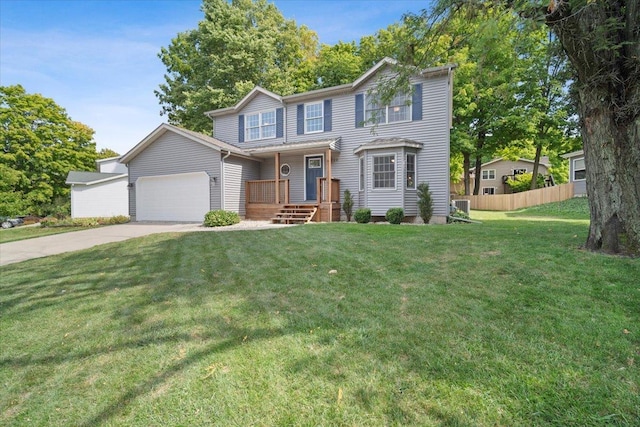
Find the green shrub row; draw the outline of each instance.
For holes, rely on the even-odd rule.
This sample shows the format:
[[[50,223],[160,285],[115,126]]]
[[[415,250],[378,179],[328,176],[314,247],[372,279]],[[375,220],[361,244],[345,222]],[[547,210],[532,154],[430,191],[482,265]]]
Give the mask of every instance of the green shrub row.
[[[119,215],[121,216],[105,217],[79,218],[69,218],[59,219],[55,217],[47,217],[41,220],[40,223],[41,227],[46,227],[50,228],[57,227],[94,227],[106,225],[124,224],[130,221],[130,217]]]
[[[208,212],[205,216],[203,224],[208,227],[229,226],[240,222],[240,217],[238,213],[229,211],[221,210],[214,210]]]

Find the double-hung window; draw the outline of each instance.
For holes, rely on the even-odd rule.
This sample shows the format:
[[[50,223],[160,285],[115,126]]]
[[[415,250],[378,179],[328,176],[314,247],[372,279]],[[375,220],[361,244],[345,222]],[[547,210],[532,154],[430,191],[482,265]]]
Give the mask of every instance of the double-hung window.
[[[573,162],[573,179],[574,181],[585,180],[586,178],[586,171],[584,158],[578,158],[580,159],[575,159]]]
[[[482,190],[482,195],[494,195],[495,193],[495,187],[483,187]]]
[[[388,105],[382,105],[379,101],[375,93],[366,95],[365,110],[365,119],[367,123],[382,124],[407,121],[411,120],[411,95],[409,94],[402,93],[395,96]]]
[[[496,172],[496,170],[494,169],[485,169],[487,170],[482,170],[482,180],[495,180]]]
[[[412,153],[406,153],[406,162],[405,166],[406,170],[406,189],[416,189],[416,155]]]
[[[324,117],[323,106],[323,102],[316,102],[318,103],[305,104],[305,133],[323,132]]]
[[[245,140],[249,141],[254,140],[273,138],[276,136],[276,114],[274,109],[273,111],[269,111],[246,115],[245,124]]]
[[[373,189],[395,189],[395,176],[396,172],[395,170],[396,156],[392,154],[393,155],[381,155],[373,156]]]

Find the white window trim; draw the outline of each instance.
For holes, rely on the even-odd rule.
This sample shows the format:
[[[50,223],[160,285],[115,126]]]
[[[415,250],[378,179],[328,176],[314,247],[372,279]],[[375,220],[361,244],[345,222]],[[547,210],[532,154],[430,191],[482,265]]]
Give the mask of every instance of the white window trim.
[[[481,190],[481,195],[495,195],[496,193],[496,187],[482,187]],[[485,194],[484,191],[486,189],[493,189],[493,194]]]
[[[404,120],[395,121],[389,122],[389,110],[390,106],[387,104],[383,107],[385,110],[385,122],[379,122],[373,123],[367,120],[367,98],[372,95],[365,93],[363,97],[363,101],[364,103],[363,107],[363,111],[365,122],[365,127],[381,125],[386,125],[411,122],[412,120],[413,114],[412,110],[413,106],[411,94],[407,94],[405,95],[410,101],[407,107],[409,108],[408,115],[408,119]],[[375,91],[370,93],[375,95]]]
[[[364,155],[359,157],[359,189],[360,193],[365,191],[366,171],[365,157]]]
[[[580,158],[573,159],[572,164],[572,177],[574,182],[579,182],[586,181],[586,164],[584,165],[584,169],[576,169],[576,165],[575,167],[576,162],[582,160],[584,164],[584,157],[582,157]],[[577,179],[576,180],[575,175],[577,170],[584,170],[585,172],[585,178]]]
[[[257,112],[249,113],[245,114],[244,133],[245,131],[245,141],[255,141],[267,139],[275,139],[277,134],[277,114],[275,109]],[[274,115],[275,121],[273,125],[267,125],[270,126],[275,126],[276,128],[273,136],[263,137],[263,130],[262,119],[262,114],[273,113]],[[258,114],[258,120],[259,138],[249,138],[249,134],[248,130],[251,129],[247,126],[249,122],[248,117],[253,116]]]
[[[387,153],[381,153],[370,156],[372,157],[371,181],[372,185],[371,187],[372,191],[381,192],[397,191],[398,177],[397,156],[397,152],[391,152]],[[375,186],[375,176],[374,178],[375,170],[375,157],[390,157],[393,156],[394,172],[394,188],[389,187],[377,188]]]
[[[309,103],[304,104],[304,134],[311,134],[324,132],[324,101],[317,102]],[[320,130],[308,131],[307,124],[309,119],[307,116],[307,107],[312,105],[320,105],[320,109],[321,113],[319,118],[320,118],[322,124]],[[318,119],[318,117],[314,117],[313,119]]]
[[[416,153],[405,153],[405,189],[408,190],[417,190],[418,173],[417,168],[418,170],[417,163],[417,157]],[[410,187],[406,185],[407,177],[407,171],[408,173],[407,167],[408,163],[407,160],[408,156],[413,156],[414,158],[414,169],[413,173],[414,173],[413,187]]]
[[[482,171],[482,175],[481,179],[484,180],[495,180],[496,178],[496,169],[483,169]],[[488,172],[493,172],[493,178],[489,177],[492,175]],[[487,173],[487,178],[484,177],[485,173],[486,171]]]
[[[525,167],[523,168],[514,168],[512,171],[514,176],[521,174],[525,174],[528,173],[528,169]],[[516,173],[516,171],[524,171],[522,172]]]

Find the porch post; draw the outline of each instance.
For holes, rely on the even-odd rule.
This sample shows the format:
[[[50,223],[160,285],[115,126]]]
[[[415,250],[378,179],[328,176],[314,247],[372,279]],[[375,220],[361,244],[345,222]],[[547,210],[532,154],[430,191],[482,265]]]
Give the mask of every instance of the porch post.
[[[329,222],[332,222],[332,210],[333,212],[332,205],[332,156],[331,150],[330,148],[326,150],[327,174],[327,176],[325,181],[325,185],[327,185],[326,193],[327,195],[327,199],[329,203]]]
[[[280,164],[280,154],[278,151],[275,155],[275,175],[274,173],[275,179],[275,203],[278,204],[280,203],[280,190],[279,186]]]

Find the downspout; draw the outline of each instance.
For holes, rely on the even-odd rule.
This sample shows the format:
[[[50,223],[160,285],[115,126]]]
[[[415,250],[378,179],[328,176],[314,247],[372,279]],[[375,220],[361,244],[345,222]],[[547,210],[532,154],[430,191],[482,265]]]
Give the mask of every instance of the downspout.
[[[229,150],[225,156],[221,158],[220,182],[221,188],[220,192],[221,196],[221,208],[223,211],[226,207],[225,198],[224,175],[224,164],[226,159],[232,154]]]

